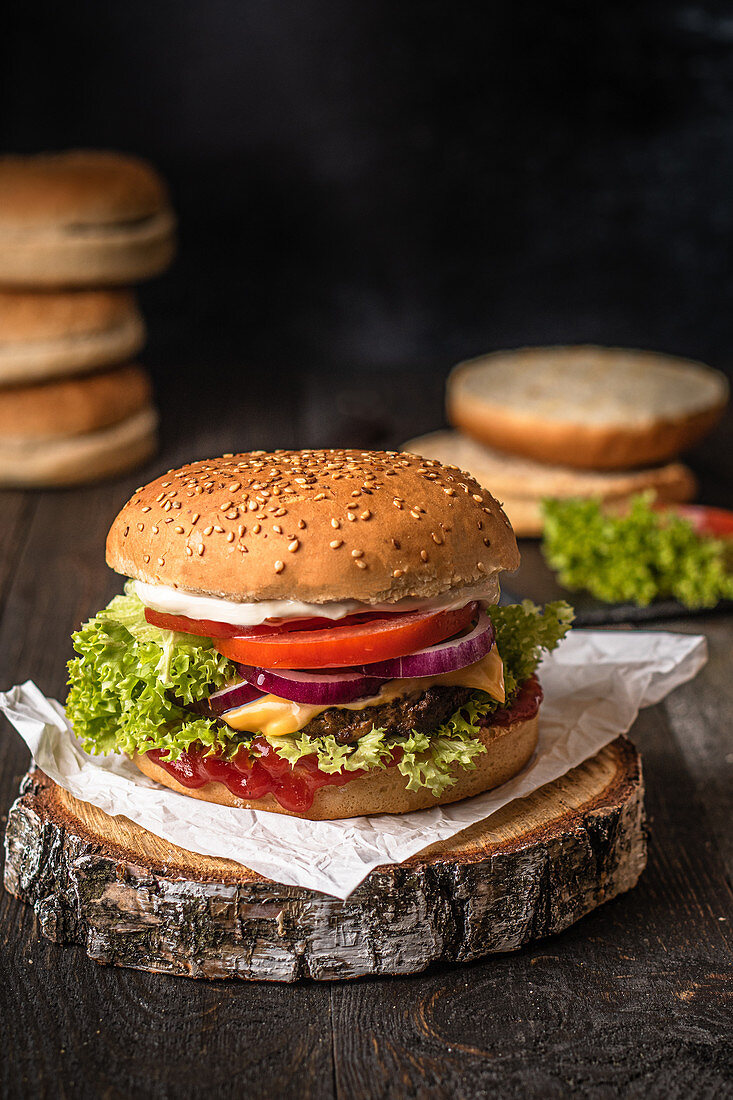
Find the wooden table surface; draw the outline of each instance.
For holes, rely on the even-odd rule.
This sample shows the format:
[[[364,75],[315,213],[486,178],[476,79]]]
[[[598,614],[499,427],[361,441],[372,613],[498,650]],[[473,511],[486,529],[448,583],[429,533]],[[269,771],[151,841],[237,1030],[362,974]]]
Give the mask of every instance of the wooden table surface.
[[[733,619],[713,614],[664,623],[665,628],[707,634],[711,661],[696,680],[641,716],[631,735],[644,754],[650,836],[649,866],[636,890],[606,905],[563,934],[519,953],[408,978],[286,986],[231,982],[207,983],[102,967],[88,960],[81,949],[56,946],[40,938],[32,911],[4,893],[0,899],[0,1025],[3,1035],[0,1087],[3,1096],[158,1097],[529,1097],[599,1096],[710,1097],[733,1096],[733,941],[731,796],[733,785]],[[104,565],[104,539],[109,523],[135,486],[163,469],[199,457],[255,448],[340,445],[390,447],[442,423],[441,377],[386,369],[359,378],[306,376],[295,383],[271,370],[240,370],[215,378],[205,370],[197,383],[171,379],[158,390],[164,418],[162,454],[142,473],[94,488],[64,492],[0,494],[0,688],[31,678],[46,692],[63,699],[70,631],[120,590],[120,580]],[[731,504],[730,422],[695,458],[709,503]],[[0,731],[0,811],[5,815],[28,763],[28,751],[3,719]]]

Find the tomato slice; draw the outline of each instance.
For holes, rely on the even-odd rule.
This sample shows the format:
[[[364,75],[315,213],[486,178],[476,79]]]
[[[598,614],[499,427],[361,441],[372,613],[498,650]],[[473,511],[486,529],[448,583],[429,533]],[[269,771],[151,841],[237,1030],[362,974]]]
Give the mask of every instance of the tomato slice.
[[[462,608],[448,611],[402,613],[349,624],[344,622],[319,629],[282,630],[267,634],[241,633],[235,637],[217,639],[216,648],[230,660],[266,668],[306,669],[350,667],[406,655],[444,640],[464,629],[475,617],[477,604],[473,602]]]
[[[704,537],[723,538],[733,538],[733,512],[728,510],[709,506],[695,505],[675,505],[670,507],[666,506],[663,510],[669,510],[680,516],[689,520],[698,534]]]
[[[192,619],[187,617],[159,612],[147,607],[144,611],[144,615],[147,622],[152,625],[167,630],[176,631],[209,638],[223,638],[235,636],[240,628],[227,624],[213,621]]]

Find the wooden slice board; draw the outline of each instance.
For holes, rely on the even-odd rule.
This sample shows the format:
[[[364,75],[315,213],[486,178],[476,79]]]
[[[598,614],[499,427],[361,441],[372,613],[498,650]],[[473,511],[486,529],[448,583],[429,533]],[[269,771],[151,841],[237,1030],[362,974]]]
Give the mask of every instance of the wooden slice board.
[[[11,893],[33,905],[44,935],[60,943],[80,943],[96,961],[199,978],[233,977],[285,981],[301,978],[339,979],[378,974],[405,974],[421,971],[433,962],[459,962],[517,949],[539,938],[559,932],[602,903],[633,887],[647,862],[641,761],[630,741],[619,738],[581,766],[453,838],[429,848],[401,864],[376,868],[347,901],[269,881],[234,862],[197,855],[173,846],[122,817],[114,818],[72,797],[38,770],[26,775],[7,822],[5,886]]]

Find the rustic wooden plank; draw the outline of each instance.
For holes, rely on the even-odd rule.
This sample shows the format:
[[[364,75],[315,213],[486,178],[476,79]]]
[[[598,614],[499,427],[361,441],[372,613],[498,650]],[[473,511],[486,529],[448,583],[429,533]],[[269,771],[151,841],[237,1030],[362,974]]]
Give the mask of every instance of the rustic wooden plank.
[[[445,968],[427,976],[373,984],[360,983],[332,989],[338,1094],[355,1098],[395,1096],[475,1097],[496,1094],[506,1097],[563,1097],[569,1094],[674,1097],[725,1095],[733,1077],[733,1022],[729,1011],[733,984],[733,907],[730,888],[702,808],[661,708],[643,714],[633,733],[643,749],[652,833],[649,868],[634,891],[602,908],[566,932],[517,955],[491,958],[462,972]]]
[[[0,491],[0,511],[4,519],[0,527],[0,611],[4,605],[5,599],[24,545],[28,535],[30,520],[37,502],[36,494],[31,493],[8,491]]]
[[[0,1008],[6,1056],[0,1066],[0,1096],[49,1097],[271,1096],[327,1098],[334,1095],[329,1000],[326,987],[251,986],[244,992],[235,982],[213,985],[96,966],[77,948],[61,948],[44,939],[31,910],[4,893],[0,901]],[[263,371],[258,377],[240,377],[228,410],[221,410],[218,383],[190,397],[178,390],[176,378],[158,394],[164,413],[164,450],[143,472],[87,490],[37,494],[25,541],[16,539],[10,552],[6,608],[0,627],[0,684],[4,687],[30,676],[46,691],[62,699],[71,630],[119,590],[120,580],[104,565],[104,539],[111,519],[135,486],[164,468],[193,457],[243,446],[273,446],[293,444],[297,430],[297,392],[284,390],[273,405]],[[16,734],[0,719],[0,805],[5,816],[29,756]]]
[[[641,770],[638,755],[629,742],[621,737],[568,774],[469,829],[399,864],[375,869],[345,903],[313,891],[276,884],[230,861],[197,855],[171,845],[124,818],[113,818],[69,795],[39,772],[27,777],[7,823],[5,889],[33,905],[44,934],[56,942],[81,943],[95,960],[145,970],[211,979],[226,977],[290,981],[418,972],[434,961],[465,961],[513,949],[569,926],[593,909],[635,885],[646,861]]]
[[[733,684],[731,654],[733,647],[733,623],[730,618],[711,615],[697,620],[680,620],[669,624],[671,629],[687,633],[704,633],[708,640],[709,662],[696,679],[671,695],[664,703],[670,726],[689,773],[693,777],[697,797],[705,807],[707,818],[727,868],[729,878],[733,881],[733,745]]]

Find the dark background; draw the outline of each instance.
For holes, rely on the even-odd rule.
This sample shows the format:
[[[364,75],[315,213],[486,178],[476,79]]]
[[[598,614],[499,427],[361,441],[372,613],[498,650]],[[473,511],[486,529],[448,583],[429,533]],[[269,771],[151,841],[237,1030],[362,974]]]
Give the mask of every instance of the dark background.
[[[77,146],[116,147],[149,156],[168,176],[181,222],[181,253],[173,271],[141,290],[152,333],[147,359],[158,374],[229,363],[248,371],[388,369],[392,364],[439,373],[463,356],[521,343],[593,341],[650,347],[696,356],[730,371],[733,341],[731,245],[733,234],[733,9],[725,2],[448,3],[431,0],[154,0],[70,0],[53,5],[7,2],[0,44],[0,142],[7,151],[31,151]]]

